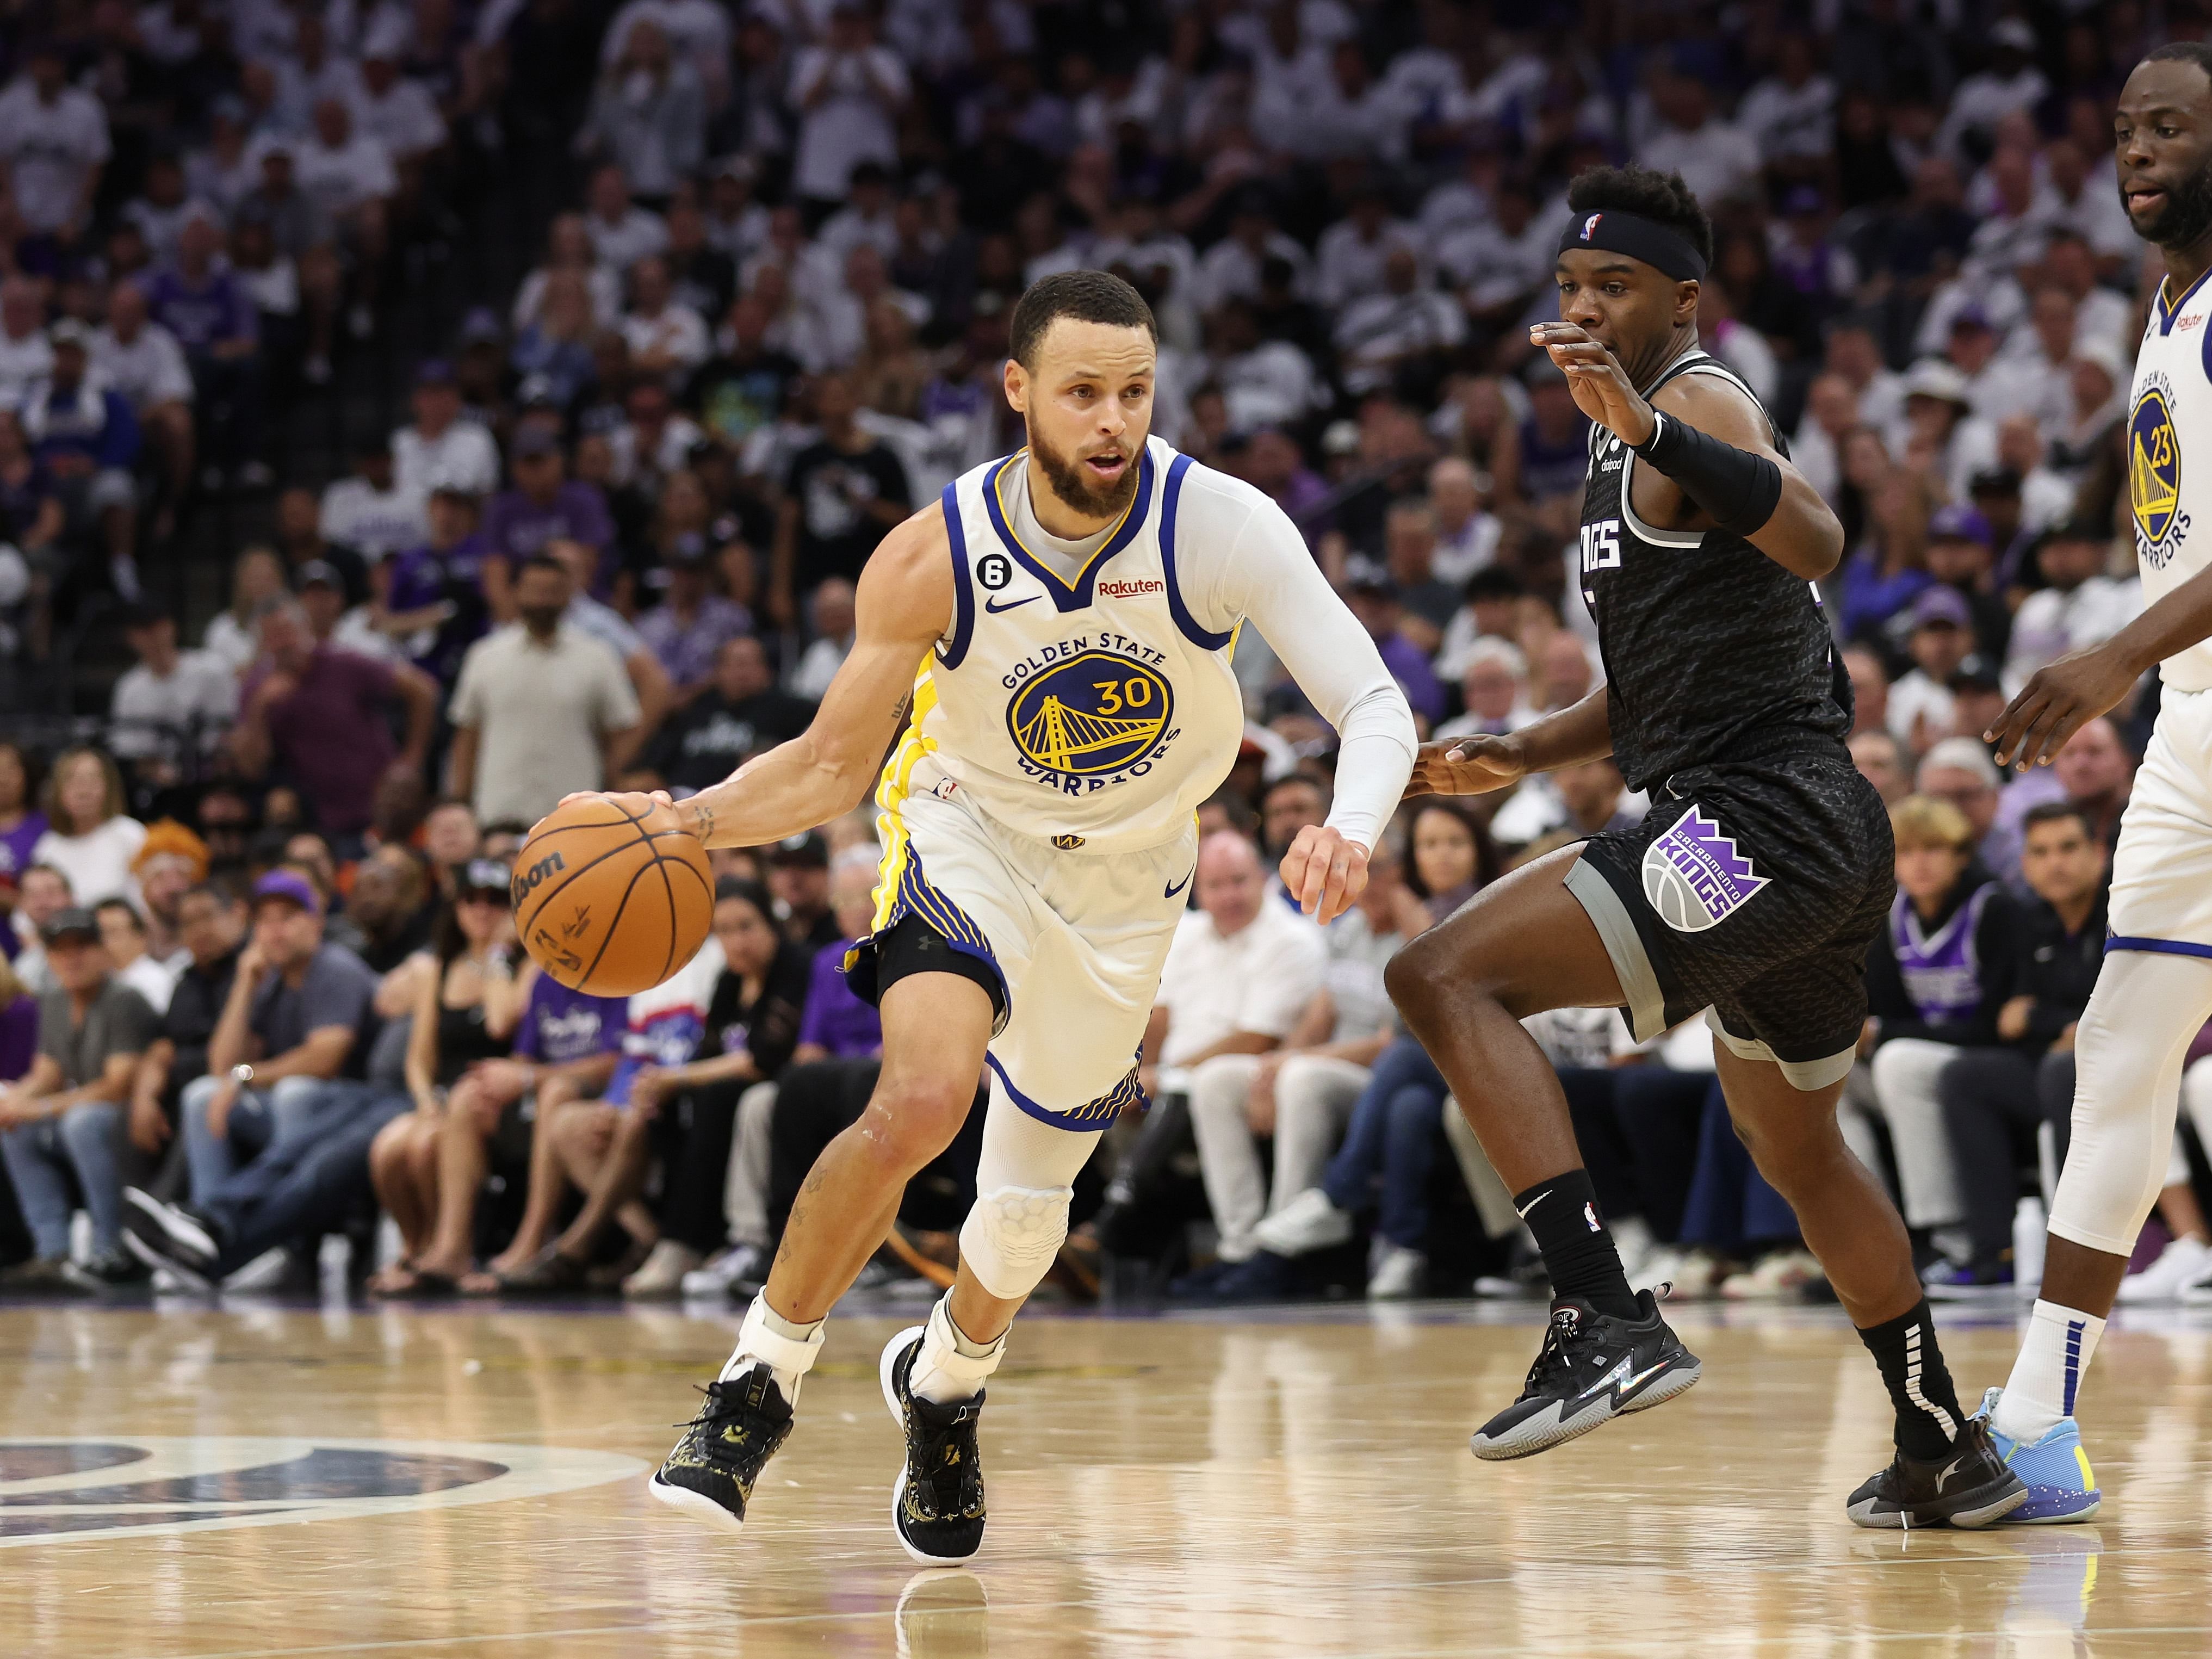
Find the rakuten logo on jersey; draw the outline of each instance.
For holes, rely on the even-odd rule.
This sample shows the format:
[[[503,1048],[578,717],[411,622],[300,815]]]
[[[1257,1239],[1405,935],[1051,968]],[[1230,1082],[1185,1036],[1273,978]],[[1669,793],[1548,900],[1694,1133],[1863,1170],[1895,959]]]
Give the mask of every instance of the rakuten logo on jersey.
[[[1111,580],[1097,583],[1097,592],[1102,596],[1112,598],[1136,597],[1164,592],[1164,581],[1160,579],[1139,579],[1136,580]]]

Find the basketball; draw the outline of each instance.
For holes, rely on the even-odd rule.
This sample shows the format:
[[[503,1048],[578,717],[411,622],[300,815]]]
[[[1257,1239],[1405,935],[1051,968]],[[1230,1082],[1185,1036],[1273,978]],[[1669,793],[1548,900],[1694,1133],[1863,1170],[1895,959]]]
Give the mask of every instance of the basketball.
[[[602,796],[566,803],[536,825],[516,858],[512,881],[515,931],[543,969],[564,987],[594,996],[626,996],[659,985],[693,957],[708,935],[714,914],[714,879],[701,842],[678,828],[672,809],[657,805],[641,817]]]

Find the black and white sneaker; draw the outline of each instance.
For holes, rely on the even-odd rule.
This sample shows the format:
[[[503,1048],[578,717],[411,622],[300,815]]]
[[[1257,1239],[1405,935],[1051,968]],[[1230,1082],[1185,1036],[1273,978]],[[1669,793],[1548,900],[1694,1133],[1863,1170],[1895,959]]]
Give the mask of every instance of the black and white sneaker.
[[[1651,1291],[1637,1293],[1643,1316],[1636,1322],[1599,1313],[1587,1303],[1567,1298],[1554,1302],[1545,1343],[1516,1402],[1486,1423],[1471,1438],[1472,1449],[1480,1459],[1502,1461],[1528,1456],[1587,1433],[1617,1416],[1656,1407],[1697,1383],[1702,1366],[1662,1319]]]
[[[886,1405],[906,1434],[907,1456],[894,1492],[893,1519],[901,1543],[911,1559],[927,1566],[954,1565],[971,1559],[979,1549],[987,1518],[976,1425],[986,1397],[982,1390],[966,1401],[942,1405],[915,1395],[909,1388],[912,1369],[920,1352],[925,1328],[918,1325],[897,1334],[887,1345],[879,1360],[879,1377]]]
[[[1856,1525],[1872,1529],[1906,1529],[1946,1525],[1969,1529],[1989,1526],[2028,1500],[2031,1488],[2007,1464],[1990,1438],[1987,1422],[1979,1417],[1967,1420],[1945,1455],[1923,1462],[1899,1450],[1889,1466],[1862,1485],[1847,1501],[1847,1516]]]
[[[195,1291],[208,1292],[215,1289],[221,1279],[221,1252],[218,1242],[204,1222],[180,1206],[162,1202],[141,1189],[127,1187],[124,1191],[124,1245],[149,1268],[165,1269]]]
[[[793,1413],[765,1362],[752,1365],[735,1378],[713,1382],[704,1387],[705,1403],[648,1484],[653,1498],[708,1523],[734,1531],[743,1527],[748,1504],[761,1470],[791,1433]]]

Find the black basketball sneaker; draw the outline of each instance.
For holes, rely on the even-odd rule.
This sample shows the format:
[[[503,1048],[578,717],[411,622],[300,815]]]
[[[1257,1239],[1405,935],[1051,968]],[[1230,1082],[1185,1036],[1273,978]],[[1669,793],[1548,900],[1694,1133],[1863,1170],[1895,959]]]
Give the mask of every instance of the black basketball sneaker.
[[[913,1395],[909,1380],[925,1333],[918,1325],[894,1335],[883,1352],[878,1367],[885,1404],[905,1433],[908,1454],[895,1490],[892,1514],[898,1537],[909,1557],[923,1565],[951,1565],[969,1560],[979,1550],[987,1516],[976,1425],[986,1395],[981,1391],[967,1401],[942,1405]]]
[[[1554,1302],[1545,1341],[1518,1399],[1475,1431],[1470,1443],[1476,1456],[1491,1462],[1527,1457],[1588,1433],[1616,1416],[1654,1407],[1697,1383],[1702,1366],[1661,1318],[1651,1291],[1637,1296],[1644,1316],[1635,1322],[1600,1313],[1586,1303],[1569,1298]]]
[[[1874,1529],[1905,1529],[1946,1525],[1969,1529],[1989,1526],[2027,1501],[2031,1489],[2006,1463],[1990,1437],[1987,1421],[1978,1417],[1966,1421],[1946,1454],[1924,1462],[1898,1450],[1891,1465],[1863,1483],[1847,1501],[1847,1516],[1856,1525]]]
[[[740,1528],[760,1471],[792,1432],[793,1412],[767,1364],[759,1362],[732,1379],[714,1381],[704,1387],[705,1403],[649,1484],[653,1495],[662,1502],[708,1522],[733,1531]]]

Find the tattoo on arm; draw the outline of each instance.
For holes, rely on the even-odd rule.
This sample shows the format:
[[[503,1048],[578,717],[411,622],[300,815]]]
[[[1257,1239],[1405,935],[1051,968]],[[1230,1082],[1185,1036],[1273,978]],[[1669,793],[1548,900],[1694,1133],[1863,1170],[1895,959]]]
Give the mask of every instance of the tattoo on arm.
[[[698,798],[696,803],[696,833],[703,844],[710,841],[714,828],[715,817],[713,808],[702,798]]]

